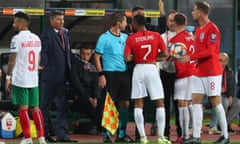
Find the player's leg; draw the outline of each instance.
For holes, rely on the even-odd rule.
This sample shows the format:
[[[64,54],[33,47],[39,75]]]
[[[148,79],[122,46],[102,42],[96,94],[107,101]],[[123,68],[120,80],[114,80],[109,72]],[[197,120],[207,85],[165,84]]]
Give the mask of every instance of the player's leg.
[[[35,124],[37,129],[37,133],[39,140],[40,144],[46,144],[46,142],[44,136],[44,119],[41,111],[39,107],[39,88],[37,87],[33,87],[35,88],[29,88],[29,93],[30,97],[29,98],[29,106],[31,106],[31,111],[33,118]]]
[[[18,86],[12,86],[13,102],[13,104],[18,105],[18,110],[19,114],[20,122],[22,128],[24,139],[20,142],[23,143],[27,143],[25,142],[32,143],[32,141],[30,133],[30,119],[28,113],[28,108],[29,103],[28,98],[29,100],[28,91],[26,88],[16,87]]]
[[[145,74],[145,84],[149,93],[151,100],[153,100],[155,102],[156,108],[156,117],[157,127],[158,139],[158,143],[170,143],[167,138],[164,137],[164,133],[166,122],[166,117],[164,103],[164,93],[162,84],[159,73],[158,72],[155,65],[150,65],[146,67],[149,71]]]
[[[221,100],[220,96],[221,94],[221,88],[222,76],[220,75],[218,76],[214,76],[206,78],[205,82],[207,86],[208,84],[207,91],[207,96],[209,96],[210,100],[211,103],[213,108],[215,109],[219,124],[222,132],[222,136],[216,142],[216,143],[221,142],[227,142],[229,141],[229,137],[227,129],[227,125],[226,116]]]
[[[192,85],[192,102],[193,106],[192,121],[193,137],[188,139],[181,143],[185,144],[198,143],[196,144],[201,143],[201,132],[203,116],[202,102],[204,97],[204,87],[202,81],[199,77],[191,77],[191,82],[195,85]]]
[[[191,90],[192,92],[190,80],[187,76],[186,78],[177,79],[175,82],[175,88],[174,95],[174,99],[178,100],[179,119],[180,124],[182,133],[182,138],[187,139],[189,138],[189,118],[188,101],[192,99],[191,96]]]
[[[148,71],[147,68],[144,67],[147,65],[140,64],[136,64],[135,68],[134,69],[132,81],[132,84],[131,99],[135,100],[134,101],[134,118],[140,137],[140,141],[143,143],[147,143],[147,138],[144,127],[144,123],[143,108],[143,103],[144,99],[143,98],[147,96],[147,91],[146,86],[144,82],[144,73]]]
[[[135,99],[134,101],[135,105],[134,112],[134,117],[137,128],[140,135],[140,139],[141,141],[145,141],[147,138],[144,127],[144,123],[143,110],[143,98],[139,98],[141,99]]]

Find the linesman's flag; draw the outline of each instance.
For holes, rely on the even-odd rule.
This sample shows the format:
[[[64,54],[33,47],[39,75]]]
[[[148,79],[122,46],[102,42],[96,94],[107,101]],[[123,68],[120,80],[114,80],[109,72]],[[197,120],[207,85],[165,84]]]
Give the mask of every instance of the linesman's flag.
[[[119,114],[117,110],[115,105],[114,104],[113,100],[112,100],[110,95],[108,91],[106,94],[106,95],[103,114],[102,120],[102,124],[101,122],[102,127],[106,128],[112,135],[117,131],[119,123]]]

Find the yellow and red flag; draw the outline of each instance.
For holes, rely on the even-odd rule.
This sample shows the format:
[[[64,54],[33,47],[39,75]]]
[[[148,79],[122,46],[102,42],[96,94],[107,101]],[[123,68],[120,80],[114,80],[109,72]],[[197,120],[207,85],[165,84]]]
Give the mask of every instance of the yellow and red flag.
[[[113,100],[112,100],[110,95],[108,91],[106,94],[106,96],[105,101],[103,114],[102,121],[101,125],[111,133],[112,135],[117,131],[119,123],[119,114],[117,110],[115,105],[114,104]]]

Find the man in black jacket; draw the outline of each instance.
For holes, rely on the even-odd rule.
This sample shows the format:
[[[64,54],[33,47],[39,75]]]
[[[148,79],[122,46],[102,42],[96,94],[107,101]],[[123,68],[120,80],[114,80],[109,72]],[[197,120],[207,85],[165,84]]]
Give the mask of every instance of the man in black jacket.
[[[222,85],[222,94],[221,92],[222,99],[222,103],[226,113],[226,117],[228,125],[228,131],[229,133],[233,133],[234,132],[231,127],[230,125],[232,120],[237,116],[240,111],[240,99],[235,96],[234,95],[235,78],[233,70],[228,66],[229,58],[228,54],[223,52],[221,53],[220,54],[220,60],[222,64],[223,68]]]
[[[90,61],[93,53],[93,49],[91,45],[82,45],[80,48],[80,57],[76,55],[74,57],[72,62],[71,73],[71,82],[73,87],[77,94],[74,99],[75,99],[73,103],[72,110],[77,111],[86,115],[90,118],[93,126],[93,129],[88,133],[93,134],[97,134],[97,127],[99,127],[99,121],[100,116],[99,116],[96,108],[97,106],[97,99],[99,98],[100,94],[98,84],[98,74],[95,67]]]

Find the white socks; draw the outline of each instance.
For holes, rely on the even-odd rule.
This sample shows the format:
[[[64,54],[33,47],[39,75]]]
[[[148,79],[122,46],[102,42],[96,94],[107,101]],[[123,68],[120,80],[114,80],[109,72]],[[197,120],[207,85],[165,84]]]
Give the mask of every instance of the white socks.
[[[226,115],[223,107],[222,104],[217,105],[215,108],[214,108],[216,112],[218,119],[219,124],[222,132],[222,136],[223,134],[225,138],[228,138],[229,137],[227,127]]]
[[[193,137],[196,138],[200,138],[201,136],[200,137],[202,125],[203,115],[202,104],[193,104],[193,114],[192,112],[193,116],[192,118],[193,120]]]
[[[188,107],[178,107],[179,111],[179,120],[182,132],[182,137],[186,139],[190,138],[189,137],[189,122],[190,118],[189,120],[190,117]]]
[[[158,133],[158,137],[161,138],[164,136],[164,132],[166,120],[165,115],[165,111],[164,107],[159,107],[157,108],[156,109],[156,117],[157,127]]]
[[[144,120],[143,113],[143,109],[139,108],[134,108],[134,117],[137,128],[140,135],[140,137],[146,137],[144,126]]]

